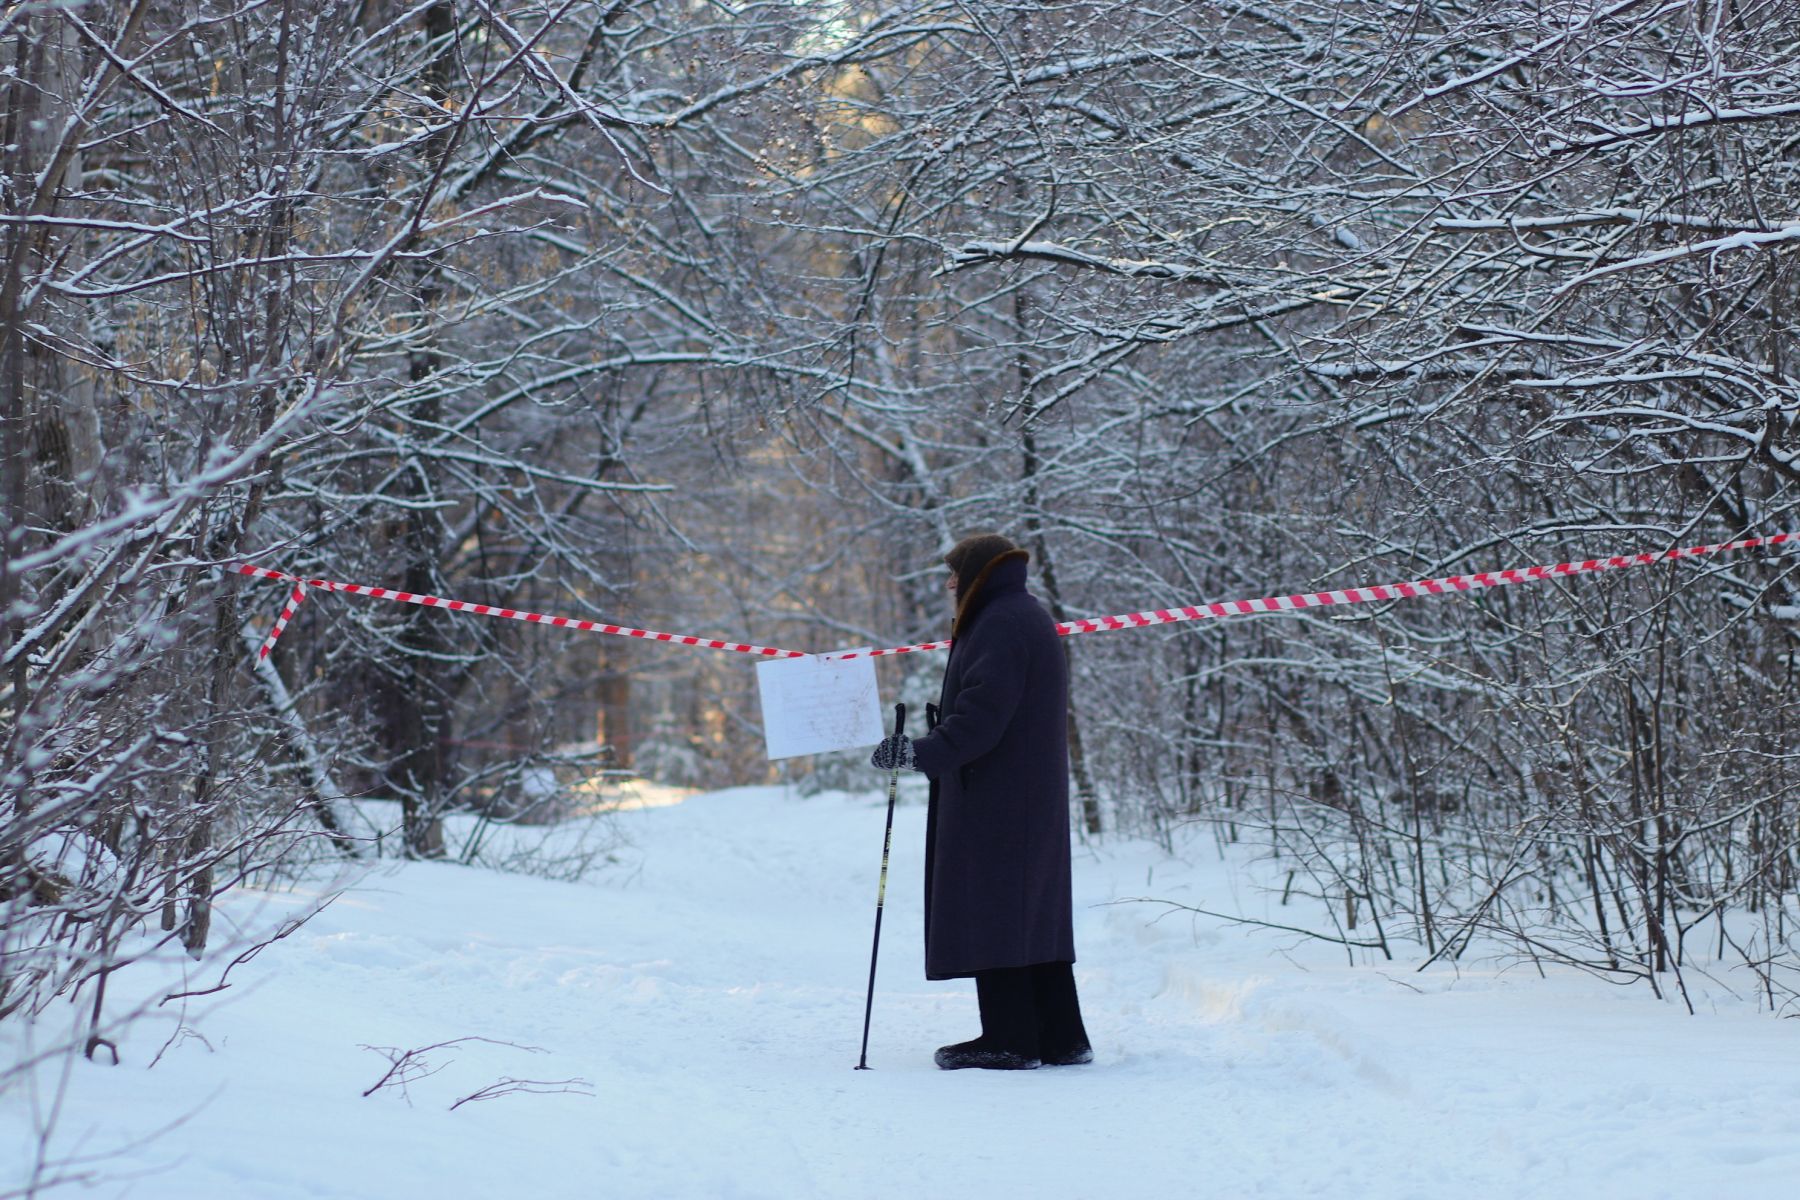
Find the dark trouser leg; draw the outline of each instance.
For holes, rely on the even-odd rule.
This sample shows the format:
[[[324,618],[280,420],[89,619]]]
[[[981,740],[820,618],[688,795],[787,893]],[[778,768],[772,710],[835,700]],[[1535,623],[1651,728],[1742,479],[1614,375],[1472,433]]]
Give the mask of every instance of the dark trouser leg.
[[[1039,1023],[1032,977],[1033,967],[988,970],[977,973],[976,980],[982,1027],[982,1039],[992,1046],[1032,1059],[1039,1057]]]
[[[1091,1046],[1082,1020],[1071,963],[1042,963],[1028,968],[1038,1026],[1040,1056],[1047,1065],[1072,1065],[1089,1062],[1092,1058]]]
[[[978,971],[975,976],[983,1031],[978,1039],[939,1048],[934,1059],[940,1068],[1030,1069],[1039,1066],[1038,1021],[1030,967]]]

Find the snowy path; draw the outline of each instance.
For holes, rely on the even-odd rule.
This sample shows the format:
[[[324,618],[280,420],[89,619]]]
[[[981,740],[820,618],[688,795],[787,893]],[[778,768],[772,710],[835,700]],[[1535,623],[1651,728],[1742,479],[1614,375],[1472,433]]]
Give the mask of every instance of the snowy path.
[[[372,879],[242,971],[226,998],[190,1015],[200,1033],[145,1070],[170,1025],[139,1025],[120,1068],[80,1066],[58,1141],[99,1153],[191,1113],[152,1142],[104,1166],[104,1196],[277,1199],[308,1197],[754,1198],[919,1197],[1790,1197],[1800,1176],[1800,1062],[1793,1025],[1741,1009],[1691,1018],[1637,990],[1525,971],[1414,974],[1406,964],[1349,969],[1337,949],[1105,901],[1145,893],[1230,908],[1263,901],[1240,895],[1205,841],[1186,862],[1137,843],[1077,852],[1077,974],[1099,1061],[1092,1066],[1010,1074],[935,1071],[931,1049],[977,1030],[972,985],[921,979],[918,889],[922,808],[900,810],[869,1072],[854,1072],[882,821],[878,797],[800,799],[773,789],[740,789],[619,817],[632,841],[622,864],[587,885],[558,884],[439,864],[411,865]],[[436,1056],[444,1069],[399,1095],[360,1096],[386,1065],[362,1044],[408,1048],[470,1035],[545,1048],[546,1054],[472,1043]],[[447,1111],[451,1101],[506,1076],[592,1081],[594,1095],[505,1096]],[[18,1091],[0,1100],[0,1196],[14,1186],[29,1104]]]

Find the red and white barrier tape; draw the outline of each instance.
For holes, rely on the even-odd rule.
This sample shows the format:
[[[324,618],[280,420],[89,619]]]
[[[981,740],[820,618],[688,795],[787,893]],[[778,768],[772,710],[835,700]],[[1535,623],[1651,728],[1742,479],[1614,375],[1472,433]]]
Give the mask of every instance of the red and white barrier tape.
[[[266,659],[300,605],[306,597],[307,585],[303,582],[296,580],[292,594],[276,620],[270,632],[259,650],[259,660]]]
[[[370,586],[314,579],[303,580],[285,573],[241,563],[234,569],[241,574],[296,583],[296,597],[303,588],[343,592],[456,611],[647,640],[698,646],[777,658],[805,657],[806,653],[688,635],[681,635],[575,618],[549,615]],[[266,656],[289,619],[298,601],[291,600],[260,652]]]
[[[1408,582],[1154,610],[1083,619],[1057,624],[1056,631],[1061,636],[1233,616],[1362,603],[1473,590],[1618,569],[1800,541],[1800,533],[1782,533],[1767,537],[1672,550],[1454,576]],[[901,647],[829,655],[834,659],[894,655],[941,649],[952,644],[948,640]]]
[[[1082,619],[1056,625],[1060,636],[1234,616],[1373,602],[1490,588],[1706,556],[1800,541],[1800,532],[1779,534],[1716,544],[1406,582],[1153,610]],[[548,615],[369,586],[321,580],[308,580],[245,563],[235,568],[241,574],[295,583],[295,590],[259,652],[265,658],[309,589],[336,591],[427,606],[600,633],[777,658],[807,657],[804,652],[653,631],[581,619]],[[823,655],[835,661],[906,654],[949,648],[950,639],[905,646]]]

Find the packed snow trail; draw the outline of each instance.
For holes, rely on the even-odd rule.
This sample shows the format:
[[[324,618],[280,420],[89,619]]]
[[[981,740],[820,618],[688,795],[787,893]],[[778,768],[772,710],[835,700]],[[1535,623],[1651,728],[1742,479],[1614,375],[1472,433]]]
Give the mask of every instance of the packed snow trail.
[[[1789,1197],[1800,1174],[1800,1080],[1792,1025],[1737,1004],[1693,1018],[1645,992],[1564,973],[1346,965],[1341,948],[1112,900],[1145,895],[1300,922],[1297,905],[1278,910],[1199,833],[1174,857],[1135,841],[1076,850],[1077,977],[1098,1060],[1092,1066],[1009,1073],[936,1071],[931,1051],[978,1029],[972,984],[922,980],[919,898],[924,811],[916,802],[898,811],[868,1072],[855,1071],[884,808],[881,794],[805,798],[764,787],[709,794],[616,817],[631,844],[589,884],[563,884],[440,863],[389,865],[235,974],[231,991],[189,1004],[186,1036],[145,1069],[176,1024],[167,1013],[133,1027],[120,1068],[79,1063],[55,1137],[62,1152],[96,1154],[106,1196],[265,1200],[525,1196],[540,1200],[712,1200],[1284,1197]],[[0,1100],[0,1195],[13,1187],[30,1140],[30,1098],[18,1088]],[[437,1074],[362,1097],[388,1066],[376,1047],[413,1048],[469,1036],[485,1038],[429,1055]],[[504,1078],[585,1081],[593,1094],[502,1095],[449,1108],[458,1099]],[[268,924],[309,896],[241,891],[231,903],[235,921]]]

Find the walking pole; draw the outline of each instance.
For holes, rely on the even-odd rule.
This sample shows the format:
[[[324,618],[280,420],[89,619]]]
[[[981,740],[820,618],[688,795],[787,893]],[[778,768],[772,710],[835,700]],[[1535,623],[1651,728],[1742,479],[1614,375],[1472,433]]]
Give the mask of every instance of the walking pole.
[[[890,772],[887,799],[887,809],[871,958],[860,1059],[855,1070],[868,1070],[867,1053],[883,911],[899,773],[900,768],[896,765]],[[905,719],[905,704],[895,704],[894,736],[903,735]]]

